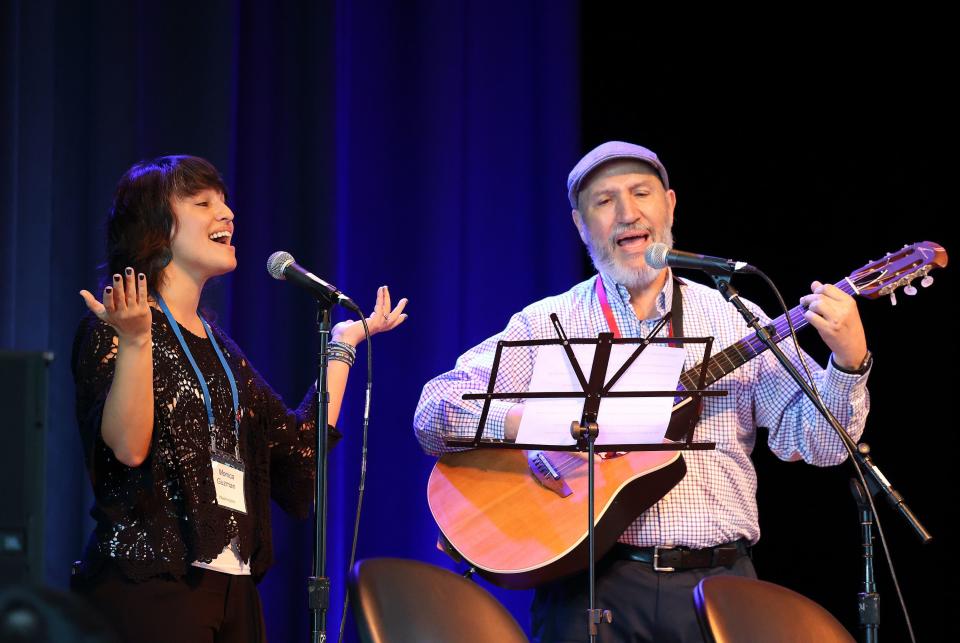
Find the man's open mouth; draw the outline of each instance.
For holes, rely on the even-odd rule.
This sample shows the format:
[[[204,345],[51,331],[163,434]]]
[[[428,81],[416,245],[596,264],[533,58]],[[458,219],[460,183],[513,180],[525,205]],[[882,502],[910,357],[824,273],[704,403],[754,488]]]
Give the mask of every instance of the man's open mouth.
[[[616,244],[622,247],[644,242],[648,240],[650,236],[648,232],[642,231],[632,231],[619,235],[616,239]]]

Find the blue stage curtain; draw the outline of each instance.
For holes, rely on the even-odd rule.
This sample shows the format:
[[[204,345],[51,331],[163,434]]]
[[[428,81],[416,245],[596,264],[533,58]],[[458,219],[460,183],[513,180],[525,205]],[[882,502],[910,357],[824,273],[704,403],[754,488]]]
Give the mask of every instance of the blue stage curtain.
[[[315,309],[307,294],[271,280],[263,268],[268,254],[282,248],[371,310],[377,285],[389,284],[394,298],[410,297],[409,321],[395,332],[376,338],[368,478],[357,557],[402,556],[454,567],[434,546],[437,531],[425,503],[425,483],[434,461],[419,451],[410,423],[423,382],[452,366],[457,354],[504,326],[510,314],[537,298],[560,292],[585,276],[583,256],[566,204],[565,178],[579,154],[578,6],[573,2],[340,2],[264,3],[233,1],[80,3],[52,0],[11,0],[2,5],[0,117],[4,123],[0,161],[3,271],[0,275],[0,349],[54,350],[48,435],[47,582],[62,588],[88,534],[90,497],[76,434],[69,357],[76,322],[85,310],[76,291],[97,286],[103,255],[103,223],[117,178],[135,161],[164,154],[189,153],[209,158],[225,175],[236,217],[239,270],[209,286],[206,304],[288,403],[295,404],[315,375]],[[334,633],[339,625],[358,484],[364,367],[355,367],[339,426],[347,437],[331,456],[328,564],[333,590],[327,631]],[[277,563],[261,586],[272,641],[305,640],[307,635],[306,578],[311,572],[312,527],[273,513]],[[525,626],[530,592],[495,591]]]

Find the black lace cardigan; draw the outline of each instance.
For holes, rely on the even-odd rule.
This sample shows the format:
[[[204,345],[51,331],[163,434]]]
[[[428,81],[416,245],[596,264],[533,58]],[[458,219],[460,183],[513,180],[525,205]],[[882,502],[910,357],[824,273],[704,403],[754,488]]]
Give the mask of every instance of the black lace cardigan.
[[[270,496],[291,515],[306,518],[312,505],[315,471],[315,442],[316,390],[313,386],[296,412],[289,410],[223,330],[211,324],[215,336],[236,378],[239,397],[240,430],[239,451],[245,466],[246,515],[218,506],[211,472],[210,437],[201,390],[195,374],[163,313],[153,308],[152,332],[154,424],[149,455],[139,467],[128,467],[117,460],[102,439],[100,429],[104,402],[113,378],[117,348],[116,331],[90,313],[81,320],[73,346],[72,366],[76,387],[76,409],[87,468],[96,498],[91,513],[97,523],[84,557],[84,575],[95,575],[105,560],[111,560],[129,579],[138,580],[165,575],[177,578],[185,575],[193,561],[208,562],[217,557],[232,538],[237,537],[241,557],[250,561],[253,577],[259,580],[273,561],[270,520]],[[205,379],[212,398],[218,448],[232,454],[236,443],[230,385],[209,340],[179,327]],[[340,435],[330,428],[331,447]]]

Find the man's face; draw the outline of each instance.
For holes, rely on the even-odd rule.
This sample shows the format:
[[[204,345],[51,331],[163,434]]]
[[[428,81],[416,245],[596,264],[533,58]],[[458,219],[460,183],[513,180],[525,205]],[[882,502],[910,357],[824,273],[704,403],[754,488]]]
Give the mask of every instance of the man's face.
[[[659,177],[651,167],[639,161],[626,159],[609,162],[594,171],[580,190],[577,209],[572,212],[574,222],[596,268],[628,288],[642,288],[651,284],[662,271],[648,267],[644,258],[645,249],[652,243],[659,242],[672,246],[672,226],[676,197],[674,191],[665,189]]]

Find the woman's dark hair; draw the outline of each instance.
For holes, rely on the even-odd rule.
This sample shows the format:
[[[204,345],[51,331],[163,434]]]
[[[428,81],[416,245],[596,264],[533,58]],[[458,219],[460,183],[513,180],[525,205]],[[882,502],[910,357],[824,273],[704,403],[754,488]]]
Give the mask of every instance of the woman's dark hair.
[[[174,197],[185,198],[208,188],[219,191],[226,198],[227,192],[222,177],[211,163],[199,157],[184,155],[160,157],[135,164],[122,177],[117,186],[107,225],[107,281],[114,274],[123,274],[124,269],[130,265],[137,273],[145,273],[150,294],[156,295],[162,283],[163,270],[172,258],[171,238],[176,222],[170,203]]]

